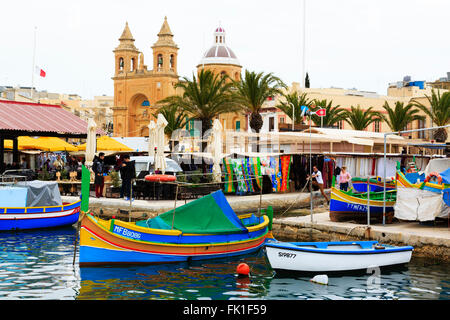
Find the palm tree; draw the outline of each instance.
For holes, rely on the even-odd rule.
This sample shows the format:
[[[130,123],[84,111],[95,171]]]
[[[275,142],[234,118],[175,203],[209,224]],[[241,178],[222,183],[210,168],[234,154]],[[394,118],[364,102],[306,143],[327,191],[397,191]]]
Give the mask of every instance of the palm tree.
[[[315,99],[313,105],[315,106],[311,107],[311,111],[316,111],[321,108],[326,109],[326,116],[322,117],[313,114],[311,118],[316,126],[331,127],[340,121],[344,119],[343,113],[346,111],[338,105],[332,107],[332,99],[328,102],[326,99],[320,100]]]
[[[425,95],[431,108],[431,109],[422,103],[414,99],[412,100],[414,105],[421,109],[425,114],[431,118],[432,123],[436,124],[436,126],[444,126],[450,123],[450,92],[444,92],[441,97],[439,90],[437,93],[437,95],[433,88],[431,97],[427,95]],[[448,135],[445,127],[437,130],[433,133],[433,138],[438,142],[446,142]]]
[[[250,113],[250,127],[258,134],[263,124],[263,122],[260,111],[267,98],[278,94],[282,94],[281,89],[287,87],[280,79],[271,73],[265,74],[263,72],[257,73],[246,70],[244,78],[239,81],[233,81],[233,85],[235,89],[235,96],[244,110]],[[257,150],[259,153],[259,136],[257,139]]]
[[[383,108],[387,111],[387,115],[381,114],[382,119],[387,123],[390,128],[392,132],[396,132],[404,130],[410,122],[417,120],[424,120],[426,117],[416,114],[421,111],[415,108],[414,104],[408,103],[405,107],[404,102],[397,101],[395,104],[395,108],[390,107],[387,101],[384,102]]]
[[[301,115],[301,106],[305,106],[310,107],[311,101],[307,97],[307,93],[304,93],[299,96],[296,92],[288,93],[282,95],[287,101],[280,101],[276,108],[280,109],[292,120],[293,113],[292,107],[294,107],[294,120],[293,118],[295,124],[303,124],[303,118]]]
[[[380,121],[381,117],[379,112],[375,111],[372,111],[372,107],[370,107],[366,110],[361,109],[361,108],[358,104],[357,107],[351,106],[351,111],[345,110],[342,115],[347,123],[349,123],[354,130],[363,130],[369,126],[372,122]]]
[[[182,96],[176,95],[170,96],[159,101],[158,104],[167,107],[171,106],[179,110],[183,110],[191,119],[197,119],[201,121],[202,125],[202,131],[201,136],[212,127],[212,121],[221,114],[238,111],[240,108],[236,102],[236,98],[231,92],[232,82],[228,81],[228,77],[215,74],[209,70],[202,69],[198,75],[197,79],[194,73],[191,80],[183,76],[183,80],[175,84],[175,88],[181,88],[183,92]],[[202,141],[202,150],[206,150],[207,145],[207,141]],[[206,162],[202,158],[203,172],[206,173]]]
[[[203,133],[212,127],[212,120],[221,114],[225,113],[238,111],[239,107],[234,96],[231,93],[232,82],[228,81],[226,76],[224,77],[218,74],[215,74],[209,70],[201,70],[197,79],[194,73],[192,81],[183,76],[183,81],[176,83],[174,88],[181,88],[183,92],[182,96],[176,95],[170,96],[157,103],[167,107],[172,106],[184,111],[188,115],[190,119],[199,119],[202,123],[202,129]]]
[[[171,140],[173,133],[180,129],[184,128],[184,127],[189,119],[185,111],[181,109],[176,105],[166,105],[159,108],[157,112],[153,114],[156,119],[159,113],[160,113],[164,116],[168,123],[164,130],[165,135]],[[175,145],[179,143],[175,142]],[[172,148],[171,144],[169,148]]]

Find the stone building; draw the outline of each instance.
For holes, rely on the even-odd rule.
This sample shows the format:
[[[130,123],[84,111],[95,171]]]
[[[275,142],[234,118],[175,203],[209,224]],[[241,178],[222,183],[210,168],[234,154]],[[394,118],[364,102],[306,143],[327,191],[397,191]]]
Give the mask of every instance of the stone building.
[[[173,36],[166,17],[158,34],[158,38],[152,47],[153,54],[152,69],[149,70],[144,61],[144,54],[135,47],[133,37],[127,22],[119,40],[119,44],[114,51],[115,61],[114,88],[114,105],[113,110],[114,136],[128,137],[137,136],[148,136],[148,125],[157,109],[156,102],[166,97],[176,93],[174,86],[178,81],[177,62],[178,47],[173,40]]]

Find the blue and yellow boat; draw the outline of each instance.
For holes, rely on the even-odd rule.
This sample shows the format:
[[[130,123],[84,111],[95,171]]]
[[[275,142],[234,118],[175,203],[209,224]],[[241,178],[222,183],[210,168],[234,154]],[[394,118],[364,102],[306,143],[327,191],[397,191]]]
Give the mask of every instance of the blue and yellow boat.
[[[367,193],[355,193],[351,191],[343,191],[333,187],[331,189],[330,214],[330,219],[333,221],[347,221],[351,220],[360,221],[367,221],[367,211],[368,204]],[[383,217],[383,210],[384,202],[383,200],[384,192],[374,192],[370,194],[369,199],[370,217],[379,221],[381,221]],[[396,199],[396,190],[386,191],[385,211],[386,213],[386,222],[390,223],[392,220],[394,212],[393,206],[394,207]]]
[[[352,183],[353,189],[358,192],[367,192],[367,178],[354,177],[351,181]],[[375,178],[369,178],[369,184],[370,192],[380,192],[384,190],[384,182],[382,178],[381,177],[377,177]],[[386,182],[386,190],[394,190],[396,187],[395,181],[389,180],[387,181]]]
[[[251,253],[261,248],[269,234],[271,207],[266,214],[261,216],[250,214],[238,217],[230,206],[221,190],[215,192],[153,218],[134,222],[126,222],[114,219],[107,220],[99,219],[88,213],[81,218],[79,266],[111,265],[116,264],[148,264],[167,263],[220,258]]]
[[[57,183],[34,181],[30,181],[0,188],[0,231],[25,230],[31,229],[50,228],[72,225],[77,222],[79,217],[81,200],[71,203],[62,203],[60,197]]]

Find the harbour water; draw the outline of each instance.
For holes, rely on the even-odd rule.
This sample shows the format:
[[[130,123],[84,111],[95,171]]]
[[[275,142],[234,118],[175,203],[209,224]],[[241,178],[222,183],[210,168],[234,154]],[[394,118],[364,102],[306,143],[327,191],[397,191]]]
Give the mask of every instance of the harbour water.
[[[0,233],[0,300],[13,299],[91,300],[156,299],[176,300],[181,299],[198,300],[259,299],[283,299],[287,300],[304,299],[336,300],[343,299],[389,299],[450,300],[450,264],[414,257],[408,267],[400,271],[382,272],[379,278],[372,274],[353,276],[330,276],[328,285],[321,285],[310,282],[310,277],[294,275],[276,275],[271,269],[262,250],[250,256],[219,260],[167,265],[112,267],[78,268],[77,257],[73,266],[75,231],[73,227],[61,229],[17,232],[13,233]],[[236,275],[236,266],[243,261],[251,267],[251,277],[239,279]]]

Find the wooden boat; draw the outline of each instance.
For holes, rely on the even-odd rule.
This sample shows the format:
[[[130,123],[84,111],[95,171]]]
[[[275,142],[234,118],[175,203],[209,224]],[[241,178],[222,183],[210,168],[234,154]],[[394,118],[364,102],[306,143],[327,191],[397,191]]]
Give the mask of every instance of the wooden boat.
[[[352,185],[354,190],[358,192],[367,192],[367,178],[354,177],[351,181],[352,181]],[[369,178],[369,184],[370,192],[380,192],[384,190],[384,184],[383,180],[379,177],[375,178]],[[386,181],[386,190],[393,190],[397,187],[395,181]]]
[[[272,268],[280,271],[292,271],[312,273],[323,272],[343,272],[365,270],[376,267],[382,268],[403,265],[409,263],[412,255],[413,247],[409,246],[396,247],[387,245],[382,245],[375,241],[322,242],[287,242],[269,241],[264,245],[268,259]]]
[[[215,192],[177,208],[150,219],[133,222],[125,222],[114,219],[104,220],[97,218],[90,214],[85,214],[81,219],[79,264],[83,266],[121,264],[146,264],[167,263],[219,258],[250,253],[260,249],[264,243],[269,231],[269,219],[267,215],[259,217],[252,215],[238,217],[230,206],[221,190]]]
[[[367,221],[367,193],[354,193],[351,191],[343,191],[333,187],[331,188],[330,217],[331,221],[346,221],[353,220],[363,222]],[[370,194],[369,204],[370,208],[370,218],[375,220],[381,223],[383,215],[383,196],[384,192],[375,192]],[[396,197],[396,190],[386,191],[386,223],[391,223],[394,213],[394,208]]]
[[[3,205],[0,205],[0,231],[21,230],[58,227],[62,226],[71,225],[77,222],[79,217],[81,200],[71,203],[62,203],[60,198],[56,200],[55,198],[60,197],[57,183],[46,183],[38,181],[18,182],[15,186],[10,186],[1,188],[0,199]],[[4,205],[9,203],[15,205]]]
[[[419,176],[413,173],[409,173],[405,174],[398,170],[396,174],[397,187],[413,188],[417,188],[434,192],[442,193],[444,189],[450,188],[450,184],[445,183],[449,181],[446,178],[443,182],[441,175],[439,173],[433,172],[424,178],[420,179],[414,179]],[[416,180],[415,184],[410,180]]]
[[[156,174],[152,174],[154,175],[146,175],[145,178],[146,181],[155,182],[171,182],[176,181],[176,176],[172,175]]]

